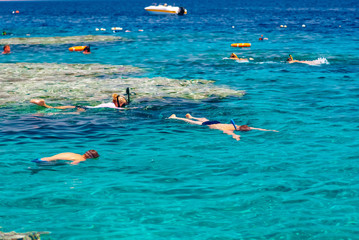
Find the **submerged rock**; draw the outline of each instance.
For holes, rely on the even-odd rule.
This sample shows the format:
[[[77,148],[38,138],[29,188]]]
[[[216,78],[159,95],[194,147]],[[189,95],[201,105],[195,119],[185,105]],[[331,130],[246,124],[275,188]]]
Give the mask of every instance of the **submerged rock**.
[[[40,236],[44,234],[49,234],[49,232],[34,232],[18,233],[14,232],[14,231],[6,233],[0,231],[0,240],[40,240]]]

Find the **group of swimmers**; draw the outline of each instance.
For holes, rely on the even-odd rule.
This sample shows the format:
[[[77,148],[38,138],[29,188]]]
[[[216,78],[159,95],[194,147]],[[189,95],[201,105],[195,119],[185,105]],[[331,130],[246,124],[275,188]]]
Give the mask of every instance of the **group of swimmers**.
[[[207,126],[211,129],[219,130],[226,134],[230,135],[233,138],[238,141],[240,140],[240,136],[234,132],[241,131],[249,131],[253,130],[268,131],[278,132],[275,130],[270,130],[250,127],[246,125],[236,125],[232,119],[230,124],[225,124],[218,121],[211,121],[206,118],[200,118],[194,117],[188,113],[187,113],[184,118],[178,117],[174,114],[168,117],[168,119],[174,119],[183,121],[192,124],[198,125]],[[63,110],[68,109],[75,109],[78,111],[84,111],[91,108],[105,108],[124,109],[130,102],[130,96],[129,87],[126,90],[127,97],[116,94],[117,93],[112,94],[112,102],[107,103],[103,103],[99,105],[95,106],[81,106],[77,105],[57,106],[53,106],[46,104],[45,99],[31,99],[30,102],[39,106],[43,107]],[[69,152],[57,154],[53,156],[40,158],[33,160],[33,162],[38,163],[43,163],[60,160],[71,161],[71,164],[75,165],[79,163],[88,159],[94,158],[98,158],[100,156],[96,150],[89,150],[83,155]],[[10,46],[6,45],[4,48],[3,54],[7,54],[10,53]],[[91,52],[89,46],[86,46],[82,53],[87,54]],[[232,52],[231,59],[244,60],[248,59],[240,59]]]
[[[302,63],[310,65],[316,65],[318,64],[314,61],[306,61],[294,60],[292,56],[290,54],[286,61],[288,63]],[[229,59],[235,60],[241,62],[248,62],[250,60],[255,60],[252,58],[239,58],[235,53],[231,53]],[[263,35],[262,34],[258,41],[268,40],[268,38],[263,37]]]
[[[288,63],[302,63],[310,65],[315,65],[314,61],[306,61],[294,60],[292,56],[293,55],[289,55],[289,56],[286,61]],[[229,58],[234,60],[244,62],[248,62],[248,59],[246,58],[239,58],[235,53],[231,53],[230,57]],[[249,60],[253,60],[253,58],[249,58]]]
[[[130,94],[129,89],[127,87],[126,92],[127,97],[116,94],[116,93],[112,94],[112,102],[107,103],[103,103],[99,105],[95,106],[74,106],[70,105],[66,106],[51,106],[47,104],[44,99],[31,99],[30,102],[39,106],[47,108],[58,109],[62,110],[69,109],[75,109],[78,111],[84,111],[90,108],[105,108],[124,109],[123,107],[127,106],[130,102]],[[71,161],[72,166],[88,159],[94,158],[98,158],[100,156],[96,150],[90,150],[82,155],[78,154],[69,152],[57,154],[53,156],[49,157],[39,158],[31,161],[37,163],[45,163],[60,160]]]
[[[269,131],[278,132],[275,130],[270,130],[250,127],[246,125],[236,125],[232,119],[231,122],[233,124],[224,124],[218,121],[211,121],[206,118],[197,118],[187,113],[186,118],[182,118],[178,117],[174,114],[168,117],[168,119],[174,119],[183,121],[192,124],[198,125],[207,126],[211,129],[216,129],[222,131],[222,132],[231,136],[238,141],[240,140],[240,136],[234,132],[241,131],[248,131],[252,130]],[[46,104],[45,99],[31,99],[30,102],[39,106],[47,108],[58,109],[62,110],[69,109],[75,109],[78,111],[84,111],[91,108],[106,108],[123,109],[130,104],[130,95],[129,88],[127,88],[126,93],[127,97],[121,95],[115,94],[117,93],[112,94],[112,102],[107,103],[103,103],[99,105],[95,106],[78,106],[74,105],[60,106],[53,106]],[[74,153],[62,153],[49,157],[39,158],[32,161],[38,163],[44,163],[59,160],[64,160],[71,161],[71,164],[75,165],[87,159],[96,158],[100,157],[96,150],[90,150],[82,155]]]

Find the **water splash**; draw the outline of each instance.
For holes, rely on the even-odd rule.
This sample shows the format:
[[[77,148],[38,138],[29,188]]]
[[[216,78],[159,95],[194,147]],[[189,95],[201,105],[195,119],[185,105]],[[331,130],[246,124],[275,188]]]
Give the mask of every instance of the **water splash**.
[[[10,38],[0,39],[0,45],[4,45],[9,44],[13,45],[24,44],[30,45],[47,44],[45,45],[52,44],[67,44],[84,43],[101,42],[124,41],[125,39],[120,37],[103,35],[84,35],[82,36],[78,36],[56,37],[34,37],[14,38]]]
[[[149,78],[129,77],[130,74],[140,73],[141,69],[130,66],[121,66],[93,64],[61,64],[47,63],[43,64],[31,63],[18,63],[14,64],[0,64],[0,66],[4,73],[0,75],[1,90],[0,88],[0,105],[6,105],[10,103],[21,102],[27,102],[33,98],[44,98],[50,101],[55,100],[58,104],[59,100],[71,103],[82,101],[90,104],[95,104],[101,101],[108,101],[113,92],[124,93],[125,87],[130,87],[136,94],[136,99],[145,98],[155,99],[164,98],[204,99],[212,97],[221,97],[234,96],[241,97],[244,93],[243,91],[233,90],[226,87],[219,87],[213,84],[213,81],[196,79],[190,80],[185,80],[173,79],[162,77]]]
[[[324,64],[329,64],[328,60],[325,58],[319,58],[316,60],[310,61],[314,63],[313,64],[317,65]]]

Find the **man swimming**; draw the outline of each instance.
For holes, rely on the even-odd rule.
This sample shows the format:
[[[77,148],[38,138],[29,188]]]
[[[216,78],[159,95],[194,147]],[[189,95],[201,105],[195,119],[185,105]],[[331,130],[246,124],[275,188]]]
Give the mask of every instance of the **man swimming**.
[[[292,56],[290,54],[286,61],[288,62],[286,63],[302,63],[310,65],[318,65],[321,64],[317,62],[319,61],[304,61],[294,60]]]
[[[246,58],[240,58],[234,53],[232,53],[229,58],[234,60],[241,61],[248,61],[248,59]]]
[[[112,97],[112,102],[108,103],[105,103],[95,106],[53,106],[47,105],[43,99],[31,99],[30,102],[43,107],[47,108],[62,109],[62,110],[67,109],[73,109],[84,110],[90,108],[112,108],[119,109],[129,104],[129,91],[127,88],[127,93],[128,97],[127,99],[123,96],[121,96],[117,94],[113,94]]]
[[[11,45],[6,45],[3,47],[3,51],[2,54],[10,54],[11,53],[10,46]]]
[[[91,53],[90,46],[89,45],[85,47],[83,51],[83,54],[90,54]]]
[[[193,124],[199,125],[203,125],[207,126],[212,129],[215,129],[223,131],[223,133],[230,135],[235,139],[238,141],[240,140],[240,135],[235,134],[234,131],[248,131],[253,130],[268,131],[279,132],[275,130],[271,130],[256,128],[250,127],[246,125],[242,125],[228,124],[223,124],[218,121],[211,121],[205,118],[196,118],[187,113],[185,118],[180,118],[173,114],[168,118],[171,119],[175,119],[184,121]]]
[[[264,38],[262,34],[261,37],[259,39],[260,41],[267,40],[268,40],[268,38]]]
[[[84,161],[88,159],[94,158],[98,158],[99,156],[98,152],[94,150],[89,150],[84,154],[82,155],[74,153],[68,152],[58,154],[54,155],[55,156],[41,158],[33,160],[31,161],[34,162],[39,163],[60,160],[72,161],[71,164],[74,165],[78,164],[80,162]]]

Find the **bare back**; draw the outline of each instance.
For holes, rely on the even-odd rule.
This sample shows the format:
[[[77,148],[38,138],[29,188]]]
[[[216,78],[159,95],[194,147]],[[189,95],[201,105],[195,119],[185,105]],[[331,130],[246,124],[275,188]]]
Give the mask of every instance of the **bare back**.
[[[64,153],[62,153],[49,157],[45,157],[40,159],[46,161],[64,160],[72,161],[76,162],[80,161],[84,161],[87,159],[82,155],[79,154],[68,152]]]
[[[214,129],[216,129],[224,131],[233,131],[235,130],[233,125],[231,124],[224,124],[218,123],[220,124],[215,124],[209,125],[209,128]]]

